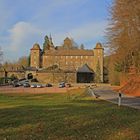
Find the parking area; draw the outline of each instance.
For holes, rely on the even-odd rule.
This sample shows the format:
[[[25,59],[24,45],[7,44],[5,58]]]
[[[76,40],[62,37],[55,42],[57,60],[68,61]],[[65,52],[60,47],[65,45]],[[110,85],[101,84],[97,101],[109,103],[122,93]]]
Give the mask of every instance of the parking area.
[[[45,84],[41,84],[37,83],[39,84],[30,84],[30,87],[26,87],[22,86],[14,87],[12,85],[6,86],[0,86],[0,93],[35,93],[39,94],[48,93],[64,93],[68,92],[68,90],[80,88],[83,88],[88,85],[84,84],[73,84],[69,87],[67,86],[63,87],[62,85],[64,84],[52,84],[52,86],[48,87],[45,86]],[[36,86],[31,86],[31,85],[35,85]],[[40,85],[42,86],[39,86]]]
[[[91,85],[95,86],[95,84],[87,83],[79,83],[81,84],[74,83],[70,85],[70,88],[69,85],[65,84],[67,85],[65,87],[62,81],[61,83],[53,84],[51,85],[53,86],[48,86],[46,87],[47,84],[35,83],[30,83],[30,86],[28,87],[24,87],[23,85],[21,86],[15,87],[11,85],[7,86],[0,86],[0,93],[35,93],[39,94],[48,93],[65,93],[69,90],[73,89],[82,88],[89,87],[87,86]],[[97,84],[97,86],[108,86],[108,84]],[[36,86],[33,86],[34,85]]]
[[[33,88],[29,87],[27,88],[20,86],[22,87],[17,87],[7,86],[4,86],[0,87],[0,93],[39,93],[37,94],[41,93],[39,94],[44,93],[63,93],[67,92],[68,88],[60,88],[56,86],[50,87],[37,88]]]

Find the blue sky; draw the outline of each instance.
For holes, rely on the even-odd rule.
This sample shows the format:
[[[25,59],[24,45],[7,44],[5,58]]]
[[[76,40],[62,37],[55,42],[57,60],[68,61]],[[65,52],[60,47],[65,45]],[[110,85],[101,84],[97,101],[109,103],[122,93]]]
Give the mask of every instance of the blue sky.
[[[62,45],[64,38],[68,36],[68,37],[73,38],[75,42],[79,45],[83,43],[86,48],[89,49],[93,48],[97,42],[105,43],[105,30],[108,24],[109,12],[109,8],[113,0],[53,0],[0,0],[0,45],[4,53],[4,61],[10,60],[11,61],[16,60],[20,57],[29,55],[30,49],[35,42],[39,43],[41,47],[44,41],[44,37],[46,34],[49,35],[51,34],[55,45]]]

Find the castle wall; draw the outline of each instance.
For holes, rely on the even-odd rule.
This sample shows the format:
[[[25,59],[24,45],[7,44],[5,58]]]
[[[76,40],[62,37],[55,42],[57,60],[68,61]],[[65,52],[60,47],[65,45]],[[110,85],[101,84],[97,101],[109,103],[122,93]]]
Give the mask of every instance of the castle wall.
[[[9,71],[7,74],[8,77],[12,77],[10,76],[14,75],[19,79],[25,78],[25,73],[23,72],[13,71]]]
[[[48,55],[50,56],[43,55],[43,61],[42,66],[43,68],[47,68],[48,67],[56,64],[62,69],[74,69],[78,70],[77,69],[85,64],[87,64],[92,68],[94,68],[94,56],[72,56],[74,55],[66,56],[65,55],[59,56],[52,56]]]
[[[25,73],[24,72],[16,71],[7,71],[7,77],[12,77],[10,76],[15,75],[18,79],[25,78]],[[5,72],[4,71],[0,71],[0,77],[5,77]]]
[[[4,77],[5,76],[5,72],[4,71],[0,71],[0,77]]]
[[[58,83],[64,81],[72,83],[76,83],[76,73],[72,72],[74,73],[70,72],[72,73],[57,72],[59,73],[45,72],[37,72],[36,74],[36,78],[37,78],[39,82],[46,83]]]
[[[68,38],[67,37],[64,41],[64,45],[63,46],[59,46],[56,50],[55,48],[51,49],[46,49],[41,56],[41,53],[40,55],[41,50],[38,44],[35,44],[31,50],[31,65],[29,66],[33,67],[40,68],[40,66],[43,68],[47,68],[52,66],[54,65],[58,65],[59,68],[63,70],[77,70],[85,64],[87,64],[95,73],[95,78],[96,76],[97,66],[99,63],[100,70],[99,75],[101,76],[97,79],[100,79],[100,82],[103,82],[103,63],[104,51],[101,44],[99,43],[97,43],[96,47],[92,50],[80,49],[76,49],[70,44],[71,40]],[[57,81],[61,81],[61,79],[59,76],[59,75],[56,75],[60,80],[55,80]],[[47,74],[51,78],[51,74],[46,73],[46,76]],[[51,79],[49,80],[52,81],[54,81],[54,77],[53,80]],[[37,74],[40,75],[41,77],[41,74]],[[39,75],[38,78],[40,78]],[[63,77],[64,76],[60,76],[61,77]],[[42,75],[42,77],[41,80],[43,77]],[[65,78],[61,78],[63,79]]]

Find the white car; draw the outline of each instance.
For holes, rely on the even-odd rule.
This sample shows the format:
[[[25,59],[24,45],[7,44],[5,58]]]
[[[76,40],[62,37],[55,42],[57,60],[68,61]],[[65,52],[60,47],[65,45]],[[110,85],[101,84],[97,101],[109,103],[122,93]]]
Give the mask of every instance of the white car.
[[[34,84],[31,84],[30,87],[32,88],[36,88],[38,86]]]
[[[37,88],[42,88],[43,86],[41,84],[37,84]]]

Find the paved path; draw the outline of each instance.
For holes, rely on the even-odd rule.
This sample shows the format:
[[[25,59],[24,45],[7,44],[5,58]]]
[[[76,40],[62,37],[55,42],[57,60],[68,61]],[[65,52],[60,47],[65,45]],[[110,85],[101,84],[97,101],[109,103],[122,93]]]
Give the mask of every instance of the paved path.
[[[110,87],[100,87],[96,88],[92,91],[96,92],[94,93],[100,96],[99,98],[109,101],[113,103],[118,104],[118,100],[119,94],[111,89]],[[124,105],[139,109],[140,109],[140,97],[135,97],[122,94],[121,103],[121,105]]]

